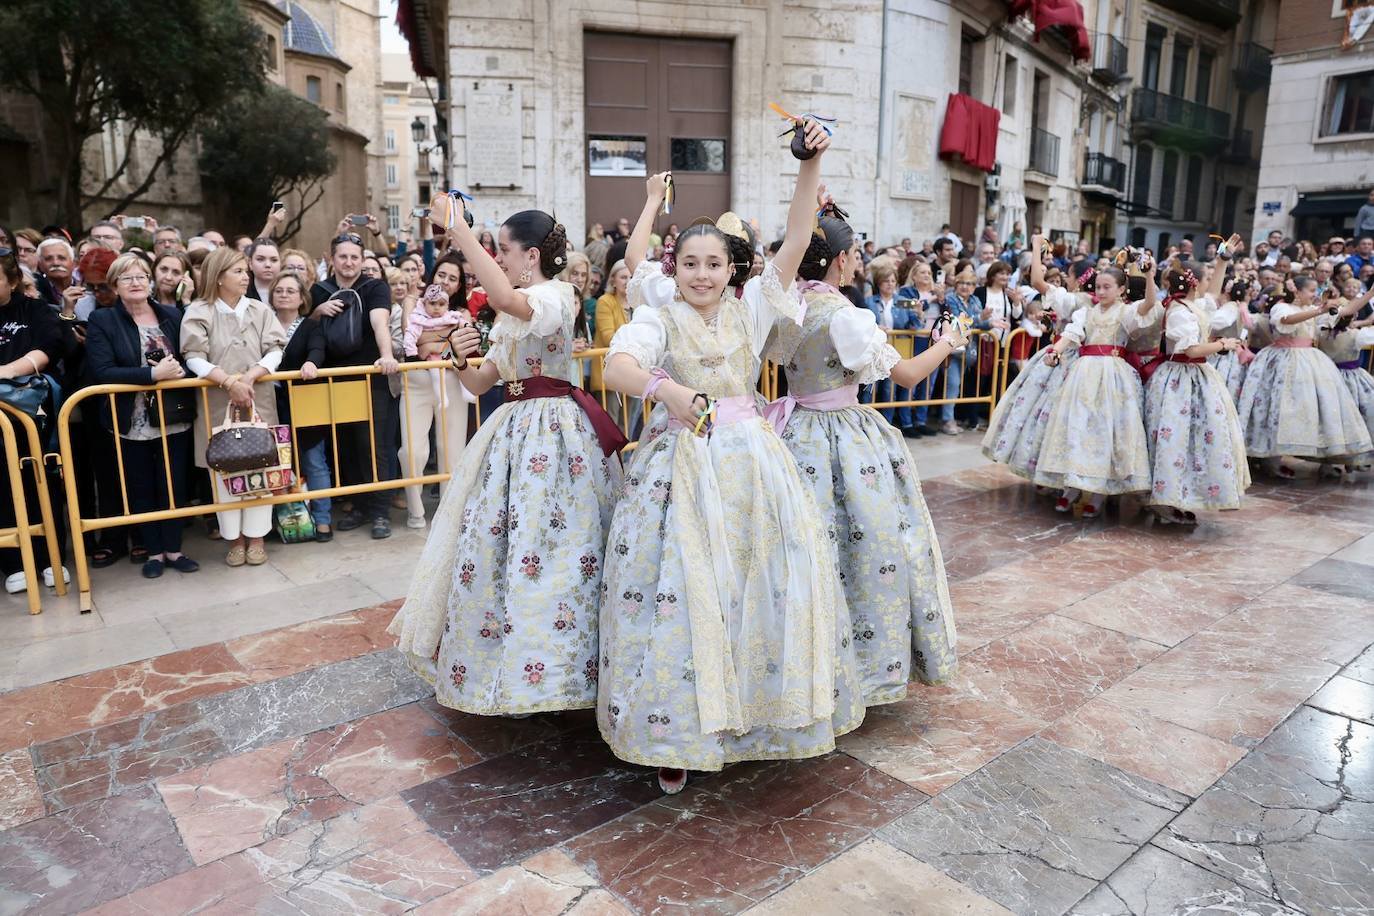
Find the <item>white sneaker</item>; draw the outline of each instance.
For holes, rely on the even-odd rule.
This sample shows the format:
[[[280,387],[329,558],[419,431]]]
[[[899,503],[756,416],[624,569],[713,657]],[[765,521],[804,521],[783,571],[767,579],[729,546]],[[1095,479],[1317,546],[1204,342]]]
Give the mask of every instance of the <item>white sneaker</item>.
[[[415,529],[424,529],[427,524],[425,516],[421,515],[420,516],[408,515],[406,524],[408,528]]]
[[[55,587],[55,580],[52,567],[49,567],[44,570],[43,577],[45,586],[50,588]],[[64,584],[69,584],[71,581],[71,577],[66,567],[62,567],[62,572]]]
[[[25,574],[22,570],[8,576],[5,581],[5,589],[8,594],[18,594],[26,591],[28,587]]]

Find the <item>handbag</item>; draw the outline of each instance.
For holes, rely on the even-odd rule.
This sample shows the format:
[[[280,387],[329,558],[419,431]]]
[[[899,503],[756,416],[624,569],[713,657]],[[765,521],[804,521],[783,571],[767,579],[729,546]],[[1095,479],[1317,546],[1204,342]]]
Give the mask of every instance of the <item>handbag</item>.
[[[0,400],[34,418],[41,418],[46,416],[43,406],[51,394],[51,384],[45,375],[24,375],[9,379],[0,379]]]
[[[275,506],[273,525],[281,541],[286,544],[298,543],[313,540],[315,536],[315,525],[304,501],[288,503],[282,503]]]
[[[332,357],[344,357],[356,354],[362,347],[364,328],[364,311],[361,297],[354,289],[339,289],[326,300],[346,302],[338,316],[322,318],[321,323],[325,333],[327,354]]]
[[[173,389],[163,391],[147,392],[147,413],[148,425],[154,429],[161,429],[163,418],[169,427],[177,424],[192,422],[198,414],[195,392],[189,389]],[[163,406],[160,414],[157,405],[159,398]]]
[[[263,422],[254,409],[249,421],[241,421],[234,406],[231,402],[226,407],[224,424],[215,428],[206,446],[206,465],[223,474],[266,469],[278,463],[278,450],[275,432]]]

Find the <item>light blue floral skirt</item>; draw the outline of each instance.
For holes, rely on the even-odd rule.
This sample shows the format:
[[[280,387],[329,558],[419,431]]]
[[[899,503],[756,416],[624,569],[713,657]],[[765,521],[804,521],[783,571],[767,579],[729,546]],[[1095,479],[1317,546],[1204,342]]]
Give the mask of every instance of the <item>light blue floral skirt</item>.
[[[1207,358],[1209,364],[1217,370],[1227,391],[1235,404],[1239,403],[1247,366],[1241,362],[1239,353],[1235,351],[1213,354]]]
[[[1044,486],[1079,489],[1091,493],[1109,495],[1148,491],[1151,484],[1142,410],[1143,395],[1138,374],[1123,359],[1105,356],[1081,356],[1074,361],[1052,407],[1033,481]]]
[[[1318,459],[1344,459],[1371,451],[1371,434],[1357,402],[1330,358],[1315,348],[1269,347],[1264,348],[1249,365],[1237,410],[1244,430],[1247,452],[1251,458],[1291,456]]]
[[[1153,482],[1149,502],[1188,511],[1239,509],[1249,478],[1243,435],[1236,412],[1219,373],[1211,365],[1165,362],[1152,376],[1146,391],[1145,424]]]
[[[909,680],[938,685],[947,682],[957,670],[957,650],[952,610],[940,548],[913,463],[903,437],[872,408],[858,406],[826,411],[796,408],[782,436],[829,527],[829,539],[836,547],[838,569],[852,619],[852,631],[866,706],[904,700]]]
[[[1026,363],[996,406],[982,444],[982,452],[990,460],[1007,465],[1012,472],[1028,480],[1033,480],[1051,411],[1070,368],[1077,359],[1076,348],[1064,353],[1058,365],[1052,366],[1044,362],[1047,347],[1036,352]]]

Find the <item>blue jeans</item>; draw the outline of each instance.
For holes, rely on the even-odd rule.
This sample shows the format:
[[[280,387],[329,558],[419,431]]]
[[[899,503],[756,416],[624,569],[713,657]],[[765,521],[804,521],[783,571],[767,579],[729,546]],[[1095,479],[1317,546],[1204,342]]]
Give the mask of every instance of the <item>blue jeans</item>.
[[[946,386],[936,386],[937,397],[954,399],[960,396],[962,381],[965,365],[965,359],[970,355],[966,352],[953,354],[950,358],[948,364]],[[941,420],[944,424],[954,420],[955,404],[946,404],[941,406]],[[976,362],[976,351],[972,356]]]
[[[327,440],[321,439],[318,443],[301,451],[300,464],[309,490],[322,490],[333,486],[333,481],[327,458]],[[316,526],[332,524],[332,503],[330,497],[308,499],[308,505],[310,514]]]
[[[911,396],[909,389],[894,386],[891,379],[881,379],[873,385],[873,401],[880,402],[910,400]],[[912,425],[912,411],[910,407],[880,408],[880,412],[889,423],[902,430]]]

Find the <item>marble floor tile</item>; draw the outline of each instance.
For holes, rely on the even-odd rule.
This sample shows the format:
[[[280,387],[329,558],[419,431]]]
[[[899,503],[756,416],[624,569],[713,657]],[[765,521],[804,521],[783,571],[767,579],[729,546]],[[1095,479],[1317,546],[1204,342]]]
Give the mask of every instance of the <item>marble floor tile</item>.
[[[1374,534],[1368,535],[1332,554],[1331,559],[1367,565],[1374,565]]]
[[[916,686],[906,701],[870,708],[862,727],[840,739],[839,748],[857,759],[930,795],[943,791],[1006,750],[1038,731],[1045,723],[996,702],[971,697],[957,689]]]
[[[1374,494],[1354,491],[1338,491],[1326,493],[1304,504],[1295,511],[1309,517],[1338,520],[1355,527],[1363,527],[1367,533],[1374,528]]]
[[[395,615],[397,603],[389,603],[235,639],[225,644],[225,648],[254,681],[271,680],[321,665],[359,656],[395,645],[395,638],[386,633],[386,628]]]
[[[9,913],[69,915],[182,872],[191,866],[191,860],[179,841],[173,822],[155,792],[147,788],[83,805],[0,832],[0,911]]]
[[[1374,604],[1374,574],[1366,564],[1328,558],[1313,565],[1292,579],[1292,584],[1348,597]]]
[[[1121,633],[1168,646],[1176,645],[1244,603],[1248,594],[1225,587],[1195,582],[1179,572],[1150,570],[1127,578],[1060,610],[1061,615]]]
[[[1343,549],[1370,532],[1365,525],[1312,515],[1307,515],[1299,511],[1291,511],[1255,522],[1245,527],[1245,535],[1249,543],[1270,545],[1280,548],[1293,546],[1326,554]]]
[[[1039,738],[1032,738],[924,805],[879,831],[880,838],[1016,913],[1031,916],[1065,913],[1188,804],[1185,796]]]
[[[1369,684],[1374,684],[1374,644],[1346,667],[1341,673],[1345,676]]]
[[[233,756],[158,781],[157,786],[192,856],[198,865],[253,846],[314,820],[322,820],[450,773],[479,760],[477,755],[451,736],[414,704],[371,715],[327,730]]]
[[[521,914],[567,914],[571,916],[629,916],[630,912],[566,855],[558,850],[547,850],[518,864],[505,867],[415,910],[416,916],[499,916]]]
[[[779,890],[833,856],[867,838],[872,831],[923,802],[925,795],[841,753],[804,761],[737,764],[716,775],[690,781],[682,794],[661,799],[568,842],[567,852],[594,877],[640,912],[737,913]]]
[[[1178,858],[1151,845],[1147,845],[1072,910],[1072,916],[1175,916],[1186,913],[1195,916],[1223,916],[1227,914],[1243,914],[1247,916],[1303,916],[1297,912],[1266,896],[1240,886],[1225,878]]]
[[[485,871],[496,870],[613,819],[656,798],[661,793],[650,771],[616,761],[595,730],[581,730],[523,748],[406,790],[402,795],[423,821],[473,867]]]
[[[449,848],[430,833],[399,798],[393,797],[348,811],[329,820],[313,822],[276,839],[195,868],[115,900],[92,912],[92,916],[167,916],[174,913],[228,914],[402,913],[474,880],[475,874]]]
[[[1257,653],[1266,651],[1286,655],[1297,655],[1338,665],[1346,665],[1374,641],[1374,602],[1287,583],[1272,589],[1242,605],[1237,611],[1209,626],[1206,632],[1220,635],[1234,646],[1248,648]]]
[[[269,682],[250,685],[33,747],[38,778],[50,810],[60,809],[197,767],[219,758],[268,745],[284,738],[308,734],[375,713],[411,703],[431,693],[431,687],[411,672],[393,649],[308,670]]]
[[[1166,828],[1154,841],[1159,847],[1302,913],[1350,914],[1374,911],[1374,742],[1374,727],[1304,706]]]
[[[41,818],[46,812],[41,790],[38,786],[30,753],[24,747],[0,754],[0,831]]]
[[[1165,650],[1162,646],[1052,614],[1042,620],[1001,639],[992,642],[961,659],[961,670],[954,686],[975,697],[1006,706],[1030,718],[1049,723],[1087,701]]]
[[[1308,700],[1308,705],[1324,711],[1354,719],[1369,725],[1374,725],[1374,685],[1337,675]]]
[[[1118,707],[1145,713],[1241,747],[1252,747],[1337,671],[1336,665],[1295,655],[1280,654],[1266,647],[1239,645],[1230,633],[1202,632],[1119,682],[1102,695]]]
[[[1258,548],[1251,546],[1222,542],[1186,555],[1170,568],[1201,584],[1244,593],[1253,598],[1281,584],[1322,559],[1324,554],[1295,545],[1280,549]]]
[[[569,731],[595,725],[594,711],[590,710],[537,714],[521,719],[496,716],[481,716],[465,713],[442,706],[431,696],[421,700],[418,705],[427,714],[484,759],[498,756],[528,745],[551,738]]]
[[[1010,916],[1010,912],[924,863],[916,860],[881,840],[870,839],[845,852],[748,911],[751,916],[794,916],[799,913],[836,913],[901,914],[919,911],[922,916]]]
[[[16,691],[0,697],[0,750],[40,743],[242,686],[250,682],[241,665],[220,644],[178,652]]]
[[[1243,749],[1138,711],[1124,709],[1113,704],[1107,696],[1099,696],[1060,719],[1041,733],[1041,737],[1080,752],[1117,768],[1194,797],[1207,788],[1245,753]]]

